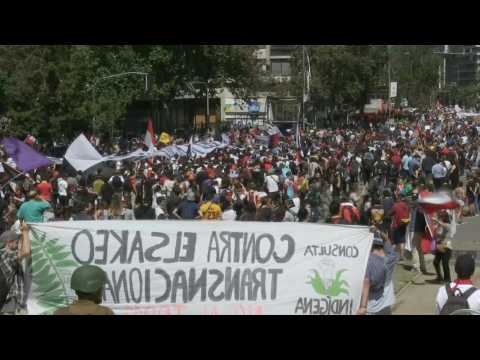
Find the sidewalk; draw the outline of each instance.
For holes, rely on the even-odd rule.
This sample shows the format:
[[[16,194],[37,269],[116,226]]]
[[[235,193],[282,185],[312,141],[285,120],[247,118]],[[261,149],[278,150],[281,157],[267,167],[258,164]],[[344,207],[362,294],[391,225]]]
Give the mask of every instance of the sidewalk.
[[[436,311],[436,306],[435,304],[437,292],[441,285],[427,284],[423,285],[419,285],[409,284],[397,294],[397,303],[393,309],[393,315],[435,315]],[[480,288],[480,267],[477,267],[474,277],[474,283],[477,288]],[[453,275],[455,274],[452,263],[451,270]],[[435,275],[431,277],[426,277],[426,279],[434,279]]]

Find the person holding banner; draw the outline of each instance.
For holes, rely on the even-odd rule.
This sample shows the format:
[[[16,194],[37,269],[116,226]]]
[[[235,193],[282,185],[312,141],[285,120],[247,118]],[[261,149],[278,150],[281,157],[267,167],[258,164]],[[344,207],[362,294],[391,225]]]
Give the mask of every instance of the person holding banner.
[[[49,202],[45,201],[36,191],[31,191],[28,195],[29,200],[21,205],[17,213],[17,217],[19,220],[23,220],[27,222],[45,222],[44,213],[48,210],[53,209]]]
[[[3,283],[6,288],[2,290],[6,295],[4,302],[0,307],[0,315],[21,315],[27,313],[26,305],[25,278],[22,265],[22,261],[31,256],[31,251],[30,228],[24,221],[21,226],[21,236],[13,231],[4,232],[0,237],[0,275],[4,279]]]
[[[395,303],[395,298],[393,278],[394,270],[399,258],[399,254],[394,249],[387,234],[382,232],[379,225],[375,225],[370,229],[374,236],[372,251],[368,261],[366,273],[364,281],[360,306],[357,315],[392,315],[392,307]]]

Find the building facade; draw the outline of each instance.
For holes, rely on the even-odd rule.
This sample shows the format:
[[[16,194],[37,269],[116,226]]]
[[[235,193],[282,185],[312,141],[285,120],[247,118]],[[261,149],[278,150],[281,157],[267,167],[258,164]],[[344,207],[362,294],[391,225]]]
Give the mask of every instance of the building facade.
[[[271,77],[278,82],[287,82],[291,80],[292,70],[292,63],[293,55],[299,45],[259,45],[256,55],[258,60],[264,60],[263,70],[265,75]]]
[[[166,107],[156,103],[140,102],[133,104],[124,119],[124,132],[130,135],[144,133],[149,115],[153,117],[154,127],[158,131],[176,132],[179,136],[220,123],[226,123],[242,125],[261,125],[266,122],[289,123],[294,123],[298,121],[299,111],[299,102],[296,98],[277,96],[278,94],[270,91],[259,93],[250,99],[237,99],[227,88],[216,89],[216,94],[210,98],[209,103],[210,119],[206,119],[207,108],[205,98],[196,98],[192,96],[184,96],[178,98]],[[264,79],[276,83],[288,83],[292,77],[292,62],[294,54],[297,49],[298,45],[259,45],[254,55],[261,62]]]
[[[480,70],[480,45],[437,45],[435,50],[443,57],[443,62],[441,72],[441,86],[444,88],[469,86],[478,83]]]

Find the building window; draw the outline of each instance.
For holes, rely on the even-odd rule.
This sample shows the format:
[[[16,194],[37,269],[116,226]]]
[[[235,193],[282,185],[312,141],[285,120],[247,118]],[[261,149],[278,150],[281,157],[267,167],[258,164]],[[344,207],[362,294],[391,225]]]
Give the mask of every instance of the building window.
[[[272,69],[272,75],[275,76],[290,76],[291,74],[291,67],[289,62],[279,62],[275,61],[274,63],[273,61],[271,65]]]

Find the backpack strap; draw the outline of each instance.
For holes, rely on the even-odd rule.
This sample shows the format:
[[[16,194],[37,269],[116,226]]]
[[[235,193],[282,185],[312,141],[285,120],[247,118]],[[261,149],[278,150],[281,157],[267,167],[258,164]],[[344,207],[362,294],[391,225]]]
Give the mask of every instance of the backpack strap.
[[[447,284],[446,287],[447,295],[450,296],[456,296],[454,291],[458,291],[460,294],[459,298],[460,297],[464,297],[466,299],[467,299],[477,291],[478,289],[474,287],[473,286],[464,292],[463,292],[457,287],[451,288],[449,284]]]
[[[478,289],[472,286],[471,288],[464,292],[461,296],[465,298],[466,299],[467,299],[477,291]]]

